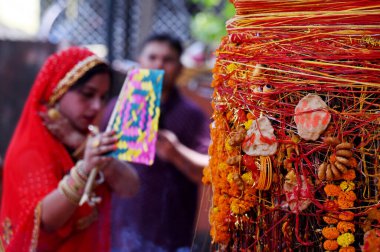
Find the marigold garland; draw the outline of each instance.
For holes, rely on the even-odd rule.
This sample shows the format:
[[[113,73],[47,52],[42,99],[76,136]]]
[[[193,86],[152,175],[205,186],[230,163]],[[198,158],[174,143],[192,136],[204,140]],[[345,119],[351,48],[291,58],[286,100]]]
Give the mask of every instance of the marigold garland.
[[[364,241],[362,233],[355,230],[360,227],[370,228],[376,212],[369,212],[365,219],[367,209],[377,206],[380,174],[378,169],[380,162],[378,153],[380,136],[379,128],[380,80],[380,20],[378,16],[380,6],[373,1],[293,0],[285,1],[235,0],[236,16],[227,22],[227,34],[216,51],[217,60],[213,70],[213,123],[211,127],[212,144],[209,149],[210,159],[209,167],[205,169],[203,182],[212,184],[213,198],[210,214],[211,232],[214,251],[274,251],[288,249],[302,251],[312,247],[322,247],[327,250],[354,251]],[[310,112],[304,109],[303,99],[309,96],[318,97],[324,103]],[[259,120],[266,117],[271,125],[260,128]],[[321,115],[330,118],[328,122],[321,119]],[[298,105],[303,109],[296,113]],[[308,134],[314,139],[305,139]],[[306,128],[314,132],[306,132]],[[297,122],[302,122],[301,128]]]

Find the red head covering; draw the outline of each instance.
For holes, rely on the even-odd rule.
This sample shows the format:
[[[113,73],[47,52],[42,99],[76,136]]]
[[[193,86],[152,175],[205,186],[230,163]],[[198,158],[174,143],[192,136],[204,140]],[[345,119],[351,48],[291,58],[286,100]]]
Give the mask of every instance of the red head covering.
[[[28,97],[22,114],[6,154],[4,166],[3,198],[0,219],[1,237],[2,245],[9,251],[31,251],[35,249],[39,238],[40,202],[47,194],[57,188],[58,183],[64,175],[73,165],[72,159],[63,145],[47,131],[38,113],[46,109],[46,105],[54,105],[70,87],[91,68],[104,62],[85,48],[72,47],[49,57],[39,73]],[[70,232],[61,230],[56,237],[55,244],[62,244],[62,240],[67,238]],[[76,216],[93,211],[87,206],[78,209]]]

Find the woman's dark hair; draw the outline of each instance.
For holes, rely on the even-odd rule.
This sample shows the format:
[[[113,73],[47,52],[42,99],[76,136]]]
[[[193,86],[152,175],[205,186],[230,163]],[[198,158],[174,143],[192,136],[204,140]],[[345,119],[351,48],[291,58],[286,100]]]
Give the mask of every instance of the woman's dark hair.
[[[88,71],[74,83],[69,90],[76,90],[83,86],[85,83],[95,75],[98,74],[104,74],[102,73],[108,74],[111,78],[111,70],[109,66],[106,64],[102,63],[95,66]]]
[[[181,41],[177,38],[167,33],[163,33],[159,34],[153,34],[146,38],[142,44],[140,48],[140,52],[144,49],[146,45],[152,42],[162,42],[166,43],[173,49],[177,52],[179,57],[182,55],[183,51],[183,47]]]

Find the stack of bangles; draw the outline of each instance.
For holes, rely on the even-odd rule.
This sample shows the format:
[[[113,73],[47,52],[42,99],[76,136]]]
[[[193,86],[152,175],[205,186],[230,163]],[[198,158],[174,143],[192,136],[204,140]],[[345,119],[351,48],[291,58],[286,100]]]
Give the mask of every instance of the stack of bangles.
[[[70,170],[70,174],[65,175],[61,181],[59,182],[58,189],[69,201],[76,205],[78,205],[83,194],[86,183],[89,175],[84,172],[82,167],[83,161],[79,160],[74,167]]]

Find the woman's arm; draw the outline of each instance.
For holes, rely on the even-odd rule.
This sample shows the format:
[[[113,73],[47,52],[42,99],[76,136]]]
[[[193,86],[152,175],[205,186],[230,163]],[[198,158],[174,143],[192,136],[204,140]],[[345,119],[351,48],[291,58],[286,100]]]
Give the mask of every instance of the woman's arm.
[[[112,131],[99,134],[100,135],[89,137],[85,147],[84,156],[82,163],[78,164],[71,169],[70,174],[66,175],[61,181],[57,189],[54,190],[42,199],[41,221],[41,225],[44,230],[48,232],[52,232],[57,230],[63,226],[68,221],[75,211],[77,207],[87,179],[89,174],[94,167],[99,167],[101,170],[106,169],[105,165],[111,162],[113,158],[104,156],[104,154],[112,150],[114,150],[117,139]]]
[[[57,230],[63,226],[70,218],[78,207],[78,204],[73,203],[66,197],[57,189],[56,189],[50,193],[42,200],[41,223],[41,227],[44,231],[48,232],[52,232]]]
[[[127,164],[109,157],[101,156],[108,152],[114,150],[117,139],[112,132],[98,134],[99,145],[94,146],[93,139],[88,139],[81,133],[75,130],[65,117],[61,115],[57,118],[53,118],[45,113],[41,113],[40,115],[49,131],[66,146],[72,149],[77,149],[84,142],[83,155],[83,159],[82,169],[84,173],[88,175],[93,168],[97,166],[104,172],[106,179],[111,188],[117,193],[122,196],[132,196],[138,191],[139,185],[139,178],[133,166]],[[42,220],[41,218],[42,227],[47,231],[54,231],[60,228],[68,221],[75,211],[78,206],[76,202],[68,199],[66,195],[62,194],[62,190],[56,189],[47,195],[42,201]]]
[[[55,231],[64,225],[70,218],[78,207],[77,203],[71,201],[57,189],[47,195],[42,202],[42,228],[49,233]],[[139,180],[138,175],[133,166],[125,162],[114,159],[113,158],[103,170],[106,180],[112,189],[119,195],[123,197],[130,197],[136,194],[139,188]]]

